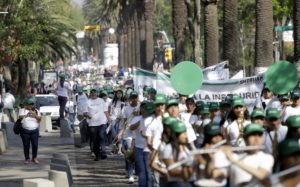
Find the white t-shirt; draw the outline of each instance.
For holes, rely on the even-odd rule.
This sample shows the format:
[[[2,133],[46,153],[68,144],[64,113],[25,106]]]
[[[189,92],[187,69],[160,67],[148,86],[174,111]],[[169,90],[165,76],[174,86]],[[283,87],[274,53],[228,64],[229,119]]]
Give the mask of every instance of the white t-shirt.
[[[283,119],[284,123],[286,121],[288,117],[295,115],[300,115],[300,107],[294,107],[288,106],[284,112],[283,115]]]
[[[273,142],[272,144],[275,135],[275,131],[267,132],[266,130],[263,134],[263,145],[265,145],[265,149],[264,152],[271,154],[272,154],[272,146]],[[277,137],[278,143],[282,142],[285,138],[287,134],[288,129],[287,126],[285,126],[279,125],[279,127],[277,131]]]
[[[280,103],[280,102],[277,97],[274,96],[274,97],[270,99],[266,99],[263,97],[258,97],[256,101],[255,102],[255,107],[265,111],[269,108],[279,108],[281,104]],[[263,105],[261,104],[264,102],[266,107],[264,108],[266,109],[263,109]]]
[[[9,109],[13,109],[13,107],[15,102],[15,98],[11,93],[7,92],[8,93],[5,93],[3,100],[4,107],[3,108]]]
[[[122,110],[125,105],[123,102],[119,101],[117,101],[115,105],[115,103],[111,103],[110,106],[110,116],[111,120],[116,120],[117,118],[121,118],[122,114]]]
[[[178,105],[180,113],[181,112],[186,112],[187,110],[186,104],[180,103]]]
[[[95,98],[97,99],[89,99],[88,101],[88,105],[87,110],[88,108],[88,113],[90,114],[92,118],[87,120],[89,126],[99,126],[107,123],[107,119],[104,113],[105,112],[109,111],[108,110],[107,106],[105,104],[104,100],[100,98]]]
[[[85,94],[81,94],[80,96],[80,93],[77,97],[77,114],[79,115],[83,115],[84,112],[87,112],[88,103],[88,99],[86,95]]]
[[[135,139],[135,147],[142,149],[145,149],[143,148],[147,147],[147,142],[146,140],[141,134],[145,128],[145,119],[140,116],[138,116],[142,119],[139,120],[139,127],[135,130],[133,132],[133,139]]]
[[[74,109],[74,105],[73,101],[69,100],[66,105],[66,108],[69,113],[75,113]]]
[[[163,131],[162,117],[160,116],[156,116],[148,126],[145,131],[145,136],[150,137],[152,137],[152,147],[156,150],[158,150],[159,147],[161,142],[161,138]]]
[[[244,143],[242,136],[238,143],[238,139],[240,135],[240,128],[236,120],[234,120],[231,124],[227,126],[228,137],[231,145],[234,146],[245,146],[245,141]],[[243,128],[241,129],[243,133],[243,130],[247,125],[251,123],[249,120],[245,120],[243,124]]]
[[[64,82],[63,88],[62,86],[61,88],[60,79],[59,82],[57,84],[57,92],[58,96],[68,97],[68,90],[70,90],[70,86],[68,82]]]
[[[39,124],[37,120],[35,118],[31,117],[24,117],[22,121],[22,128],[29,130],[34,130],[38,128],[39,128]],[[30,111],[24,108],[23,108],[19,110],[19,116],[26,116],[29,112]],[[41,116],[39,111],[37,109],[36,112],[37,110],[37,115],[40,116]]]
[[[128,125],[131,120],[132,120],[134,116],[131,114],[134,112],[139,111],[139,105],[138,105],[134,107],[133,107],[129,105],[124,107],[123,106],[122,114],[122,118],[123,118],[127,119]],[[123,136],[124,139],[128,138],[132,138],[133,136],[133,131],[132,131],[127,127],[129,126],[127,126]],[[126,124],[126,121],[125,122]]]
[[[188,141],[190,143],[195,141],[196,139],[196,134],[190,122],[195,123],[198,119],[199,118],[195,115],[190,114],[192,113],[183,112],[181,114],[180,112],[179,118],[182,122],[183,121],[186,126],[187,129],[186,129]]]
[[[272,168],[274,163],[274,160],[272,156],[261,151],[259,151],[254,154],[240,155],[234,154],[233,156],[237,159],[238,159],[243,163],[249,165],[249,167],[256,168],[256,169],[260,168],[264,169],[270,173],[272,172]],[[250,174],[236,165],[232,164],[230,168],[230,186],[237,186],[242,183],[246,183],[251,182],[256,179]]]

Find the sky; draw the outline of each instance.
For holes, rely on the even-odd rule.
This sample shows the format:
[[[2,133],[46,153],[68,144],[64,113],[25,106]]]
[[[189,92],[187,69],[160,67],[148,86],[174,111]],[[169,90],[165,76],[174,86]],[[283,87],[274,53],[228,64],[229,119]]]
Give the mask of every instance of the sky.
[[[84,0],[72,0],[73,3],[80,6],[83,4]]]

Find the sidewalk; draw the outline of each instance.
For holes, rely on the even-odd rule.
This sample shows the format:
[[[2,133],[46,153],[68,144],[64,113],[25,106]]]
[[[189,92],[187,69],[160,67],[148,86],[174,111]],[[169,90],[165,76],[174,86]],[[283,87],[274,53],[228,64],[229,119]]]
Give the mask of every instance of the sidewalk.
[[[128,178],[125,178],[124,160],[121,156],[113,155],[109,155],[108,159],[95,162],[91,157],[90,151],[88,146],[83,148],[75,148],[73,138],[60,138],[60,131],[54,130],[51,132],[45,133],[41,133],[41,137],[39,140],[38,158],[41,163],[37,165],[31,162],[28,166],[23,164],[24,158],[21,138],[17,136],[11,141],[9,141],[9,147],[7,151],[0,156],[0,186],[11,187],[22,187],[23,179],[28,178],[47,178],[50,167],[50,160],[53,153],[60,153],[67,154],[70,160],[74,182],[73,186],[79,187],[100,186],[105,186],[109,187],[116,186],[137,186],[135,185],[127,185]]]

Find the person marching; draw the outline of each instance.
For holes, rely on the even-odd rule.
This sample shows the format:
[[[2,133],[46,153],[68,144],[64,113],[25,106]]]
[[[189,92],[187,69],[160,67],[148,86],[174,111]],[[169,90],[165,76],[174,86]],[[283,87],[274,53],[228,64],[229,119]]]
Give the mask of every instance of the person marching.
[[[282,116],[283,122],[284,123],[285,123],[289,116],[298,115],[300,115],[300,92],[298,91],[294,91],[291,95],[292,104],[291,106],[287,106]]]
[[[78,91],[77,100],[77,118],[80,123],[79,124],[81,139],[81,145],[82,147],[87,143],[89,139],[88,132],[88,124],[85,118],[84,117],[84,112],[87,111],[88,104],[88,99],[85,93],[83,93],[83,90],[81,86],[77,86],[77,93]]]
[[[155,155],[161,143],[161,139],[163,131],[163,126],[162,121],[164,109],[165,107],[166,99],[165,95],[161,94],[157,94],[155,98],[154,104],[155,106],[155,117],[151,123],[148,126],[145,131],[145,135],[147,138],[147,145],[151,152],[151,157],[152,159],[154,154]],[[154,174],[153,186],[159,186],[159,178],[158,173],[154,173]]]
[[[264,113],[260,110],[258,109],[254,109],[251,114],[251,123],[253,123],[258,124],[263,126],[265,123],[265,117]]]
[[[40,164],[37,158],[38,150],[39,127],[39,125],[41,120],[41,116],[39,111],[34,108],[35,100],[33,97],[30,97],[25,99],[25,108],[20,110],[19,113],[19,119],[20,119],[22,123],[22,127],[20,133],[20,135],[22,139],[23,144],[23,148],[25,159],[24,164],[29,164],[30,162],[29,151],[30,147],[30,143],[31,143],[32,149],[32,157],[31,161],[36,164]]]
[[[272,173],[272,168],[274,163],[274,159],[271,155],[264,152],[258,149],[251,150],[245,151],[245,153],[240,155],[232,153],[231,147],[226,146],[226,147],[221,148],[225,153],[227,158],[230,162],[230,168],[229,172],[230,182],[230,186],[244,186],[256,180],[262,182],[266,177]],[[263,145],[263,134],[264,130],[262,126],[257,124],[250,124],[245,127],[243,131],[243,136],[247,147],[248,146],[259,146]]]
[[[106,137],[106,125],[109,118],[108,109],[103,99],[99,98],[98,98],[97,94],[96,89],[92,89],[91,92],[91,97],[88,101],[88,105],[87,110],[84,114],[84,115],[87,119],[87,121],[89,125],[89,130],[91,142],[90,146],[95,156],[95,157],[94,161],[98,161],[100,157],[102,159],[107,159],[105,143]]]
[[[65,116],[64,115],[65,110],[68,99],[68,93],[71,89],[71,88],[69,83],[65,81],[66,75],[63,73],[62,72],[59,76],[59,81],[57,85],[57,92],[59,104],[60,108],[59,109],[60,119],[64,119]]]
[[[232,118],[233,120],[231,124],[229,124],[225,130],[225,136],[229,143],[233,146],[244,146],[245,144],[243,138],[243,130],[250,122],[248,119],[248,112],[245,106],[244,100],[240,98],[232,100],[232,104],[234,117]]]
[[[288,128],[288,130],[286,138],[291,138],[300,139],[300,117],[299,115],[297,116],[296,115],[288,117],[285,124]]]

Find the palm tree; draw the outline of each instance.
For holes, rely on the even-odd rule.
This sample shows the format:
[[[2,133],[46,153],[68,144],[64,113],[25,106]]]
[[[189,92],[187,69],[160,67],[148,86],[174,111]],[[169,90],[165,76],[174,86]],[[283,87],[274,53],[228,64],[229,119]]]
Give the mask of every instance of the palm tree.
[[[256,0],[256,22],[255,43],[255,63],[254,61],[255,69],[255,74],[260,73],[263,71],[265,71],[268,66],[273,62],[273,29],[274,25],[273,20],[273,11],[272,0]]]
[[[152,69],[152,63],[154,52],[153,34],[153,30],[152,23],[154,11],[155,0],[144,0],[144,8],[145,26],[145,37],[146,59],[144,67],[149,70]]]
[[[239,64],[238,45],[239,41],[238,22],[238,1],[236,0],[224,0],[223,5],[224,10],[223,12],[224,16],[223,23],[223,59],[229,61],[229,69],[231,74],[233,74],[238,70],[240,66]]]
[[[296,62],[297,63],[298,71],[300,71],[300,1],[298,0],[294,0],[293,20],[294,30],[294,62]]]
[[[218,0],[202,0],[202,1],[204,5],[204,27],[205,51],[204,53],[205,61],[204,63],[205,67],[213,65],[218,63],[219,61],[219,36],[218,29],[219,31],[218,22],[218,15],[217,4]]]
[[[178,63],[184,60],[184,55],[185,57],[184,50],[184,45],[185,33],[184,35],[186,25],[187,23],[187,8],[185,2],[185,0],[173,0],[172,3],[172,13],[173,31],[173,35],[175,42],[175,63]]]

